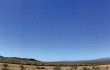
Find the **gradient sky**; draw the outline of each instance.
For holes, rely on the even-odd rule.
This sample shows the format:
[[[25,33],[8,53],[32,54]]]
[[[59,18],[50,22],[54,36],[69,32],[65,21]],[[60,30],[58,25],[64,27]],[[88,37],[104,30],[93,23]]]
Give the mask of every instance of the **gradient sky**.
[[[110,0],[0,0],[0,55],[7,56],[31,58],[34,58],[39,60],[48,61],[69,60],[80,60],[93,59],[106,57],[110,57]]]

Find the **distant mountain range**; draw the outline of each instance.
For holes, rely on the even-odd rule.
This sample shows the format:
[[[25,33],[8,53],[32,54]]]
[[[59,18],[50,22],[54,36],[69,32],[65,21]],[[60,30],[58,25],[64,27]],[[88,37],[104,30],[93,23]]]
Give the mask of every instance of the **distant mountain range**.
[[[95,59],[100,61],[101,59],[101,61],[106,60],[110,60],[110,57],[106,57],[106,58]]]
[[[73,61],[66,60],[60,61],[55,61],[58,62],[90,62],[97,61],[95,62],[102,61],[110,61],[110,57],[107,57],[105,58],[93,59],[89,60],[85,60]]]
[[[31,58],[29,59],[30,58],[25,58],[13,57],[8,57],[0,56],[0,63],[4,63],[17,64],[21,64],[32,65],[36,65],[37,63],[41,63],[41,61]]]
[[[20,64],[33,65],[57,65],[61,64],[66,65],[71,64],[69,65],[73,64],[77,64],[75,63],[80,64],[98,64],[96,63],[100,64],[104,63],[102,64],[106,63],[104,64],[109,63],[110,65],[110,57],[97,59],[87,60],[73,61],[66,61],[68,60],[64,61],[59,61],[47,62],[41,61],[31,58],[32,59],[25,58],[11,57],[6,57],[0,56],[0,63],[7,63],[16,64]]]
[[[70,63],[83,64],[108,64],[109,63],[110,65],[110,57],[106,57],[108,58],[101,58],[97,59],[85,60],[73,61],[66,61],[68,60],[64,61],[56,61],[56,63]]]

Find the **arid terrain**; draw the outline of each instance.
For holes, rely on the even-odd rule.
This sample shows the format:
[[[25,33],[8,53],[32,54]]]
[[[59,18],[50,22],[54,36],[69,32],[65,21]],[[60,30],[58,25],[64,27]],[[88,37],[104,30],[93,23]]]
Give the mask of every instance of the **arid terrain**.
[[[43,62],[38,60],[32,59],[23,58],[13,57],[5,57],[1,56],[0,59],[0,70],[110,70],[110,63],[109,58],[106,58],[94,60],[83,61],[71,62],[66,62],[68,61],[64,62],[59,62],[61,61],[57,62]]]
[[[21,65],[17,64],[8,64],[8,68],[7,66],[8,69],[6,70],[10,69],[9,70],[110,70],[110,65],[101,65],[97,66],[101,69],[93,69],[93,66],[79,66],[75,69],[76,68],[69,66],[65,66],[67,67],[62,66],[59,68],[56,67],[58,66],[41,66],[27,65],[23,65],[24,67],[24,69],[21,68]],[[0,63],[0,70],[3,70],[4,66],[4,64],[2,63]],[[40,69],[40,68],[41,68],[42,69]],[[89,69],[86,69],[87,68]],[[5,70],[5,69],[4,68],[4,70]]]

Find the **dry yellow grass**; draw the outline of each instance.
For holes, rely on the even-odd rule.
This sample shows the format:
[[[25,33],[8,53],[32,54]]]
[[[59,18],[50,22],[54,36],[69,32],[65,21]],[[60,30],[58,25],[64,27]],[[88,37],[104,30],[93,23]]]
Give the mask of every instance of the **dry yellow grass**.
[[[35,69],[38,67],[36,66],[28,65],[24,65],[26,68],[26,70],[49,70],[53,70],[54,66],[38,66],[41,67],[45,67],[45,69]],[[18,64],[8,64],[9,68],[9,69],[14,70],[20,70],[20,65]],[[110,67],[110,65],[100,65],[99,68],[100,66],[101,70],[107,70],[107,69],[105,68],[108,67],[109,69],[108,69],[109,70],[110,70]],[[81,68],[85,67],[92,68],[92,66],[80,66],[76,69],[79,70],[84,70]],[[70,70],[71,67],[67,66],[69,67],[61,67],[62,70]],[[2,70],[3,64],[4,63],[0,63],[0,70]]]

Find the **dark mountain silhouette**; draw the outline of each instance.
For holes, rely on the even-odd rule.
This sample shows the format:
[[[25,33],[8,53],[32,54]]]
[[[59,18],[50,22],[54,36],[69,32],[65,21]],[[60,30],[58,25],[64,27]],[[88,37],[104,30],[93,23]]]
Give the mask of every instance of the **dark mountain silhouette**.
[[[1,63],[5,63],[18,64],[22,64],[33,65],[39,63],[41,63],[41,61],[31,58],[29,59],[30,58],[25,58],[13,57],[8,57],[0,56],[0,61]]]

